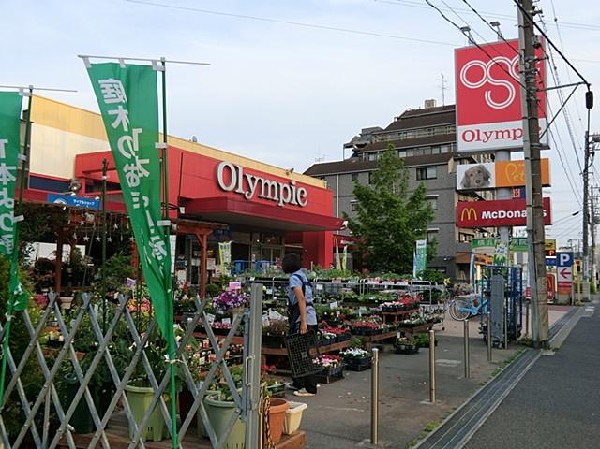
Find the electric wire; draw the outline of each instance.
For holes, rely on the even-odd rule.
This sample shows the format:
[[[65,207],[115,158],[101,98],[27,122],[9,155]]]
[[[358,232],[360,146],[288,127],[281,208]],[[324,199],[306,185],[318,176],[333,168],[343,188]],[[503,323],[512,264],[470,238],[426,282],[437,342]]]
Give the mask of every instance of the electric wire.
[[[556,31],[562,48],[564,48],[564,44],[562,36],[562,33],[560,28],[555,6],[553,0],[550,0],[551,8],[553,17],[553,21],[555,25]],[[575,110],[579,124],[581,127],[581,131],[585,132],[583,121],[579,113],[579,107],[576,107]],[[566,71],[567,80],[570,84],[572,81],[570,71]],[[546,30],[547,28],[542,16],[541,20]],[[550,52],[551,56],[553,54]]]
[[[375,2],[399,6],[419,7],[423,8],[427,7],[420,2],[407,0],[372,0]],[[567,28],[572,28],[584,30],[600,30],[600,25],[589,24],[580,22],[562,22],[562,25]],[[514,16],[495,12],[481,11],[481,14],[484,14],[488,17],[499,19],[509,20],[515,23]],[[465,8],[458,8],[454,8],[461,12],[470,13],[470,11]]]
[[[566,107],[563,115],[568,134],[572,144],[574,152],[581,170],[581,163],[579,160],[579,153],[581,149],[577,144],[574,134],[573,128],[571,124],[569,111]],[[553,78],[555,85],[561,85],[561,82],[557,65],[554,58],[554,55],[552,51],[552,47],[546,47],[545,51],[548,56],[550,63],[550,72]],[[562,90],[558,89],[557,94],[560,100],[564,103]],[[547,27],[541,16],[539,19],[547,32]],[[579,115],[578,108],[576,107],[577,114],[581,125],[581,118]],[[569,71],[567,71],[567,76],[570,83],[571,81]]]
[[[162,3],[143,0],[121,0],[128,3],[160,8],[181,10],[190,12],[228,17],[232,18],[255,21],[291,25],[301,27],[359,35],[375,37],[381,37],[415,42],[448,46],[456,48],[454,44],[447,42],[424,39],[405,36],[358,30],[350,28],[346,28],[295,21],[233,13],[208,9],[184,6],[176,5],[169,5]]]
[[[493,61],[494,59],[486,49],[479,44],[471,37],[469,40],[476,47],[480,50],[485,53],[489,60],[494,62],[494,65],[498,66],[502,71],[517,82],[523,89],[527,90],[526,86],[518,79],[515,79],[505,67],[501,64],[497,62]],[[425,0],[426,3],[432,8],[437,11],[442,18],[447,22],[454,26],[459,32],[464,35],[463,31],[462,31],[460,26],[454,21],[445,15],[444,13],[438,6],[431,3],[430,0]]]
[[[571,190],[580,208],[581,206],[581,195],[579,189],[576,189],[575,185],[573,180],[572,171],[568,165],[563,157],[562,151],[557,143],[553,132],[550,130],[549,135],[554,144],[554,146],[557,150],[558,155],[564,172],[567,180],[571,188]],[[560,139],[560,133],[559,136]]]
[[[521,12],[531,23],[546,40],[549,45],[558,53],[563,60],[574,72],[583,83],[587,86],[589,91],[591,83],[587,81],[574,65],[570,62],[562,52],[553,42],[540,26],[534,21],[532,16],[524,9],[519,0],[513,0],[517,7]]]

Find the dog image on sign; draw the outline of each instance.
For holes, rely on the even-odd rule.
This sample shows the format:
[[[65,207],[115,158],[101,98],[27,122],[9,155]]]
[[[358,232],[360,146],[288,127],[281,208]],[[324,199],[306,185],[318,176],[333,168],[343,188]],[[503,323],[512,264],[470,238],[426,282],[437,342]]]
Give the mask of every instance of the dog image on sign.
[[[480,164],[476,165],[458,165],[457,170],[458,190],[464,190],[471,189],[469,190],[488,189],[494,187],[493,164]]]

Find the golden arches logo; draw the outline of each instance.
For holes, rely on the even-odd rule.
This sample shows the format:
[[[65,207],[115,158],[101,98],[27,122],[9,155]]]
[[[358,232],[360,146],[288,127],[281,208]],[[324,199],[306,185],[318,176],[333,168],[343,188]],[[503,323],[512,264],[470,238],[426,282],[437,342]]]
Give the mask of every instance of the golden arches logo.
[[[461,221],[465,221],[465,214],[466,216],[466,220],[476,220],[478,219],[477,212],[474,208],[466,208],[461,211],[461,213],[460,217]]]

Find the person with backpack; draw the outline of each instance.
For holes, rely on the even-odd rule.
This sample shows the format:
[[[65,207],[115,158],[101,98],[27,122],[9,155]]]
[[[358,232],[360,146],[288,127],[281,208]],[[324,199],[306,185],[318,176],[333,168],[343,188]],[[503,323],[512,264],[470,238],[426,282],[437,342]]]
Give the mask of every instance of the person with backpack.
[[[318,332],[318,326],[317,315],[313,305],[313,297],[311,284],[308,280],[306,275],[302,269],[300,255],[293,253],[287,253],[282,260],[282,268],[285,274],[290,274],[289,280],[288,303],[289,334],[304,334],[308,332]],[[311,374],[306,376],[293,378],[291,388],[295,390],[293,394],[296,396],[307,397],[316,395],[317,391],[317,384],[315,375]]]

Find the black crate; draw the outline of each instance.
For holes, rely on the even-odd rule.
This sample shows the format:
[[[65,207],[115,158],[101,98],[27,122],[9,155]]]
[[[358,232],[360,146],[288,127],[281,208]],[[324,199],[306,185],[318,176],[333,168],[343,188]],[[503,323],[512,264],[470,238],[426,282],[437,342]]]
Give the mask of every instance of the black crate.
[[[318,337],[315,332],[308,332],[305,334],[294,334],[286,336],[286,345],[293,377],[301,377],[320,372],[322,368],[317,359],[320,357]]]

